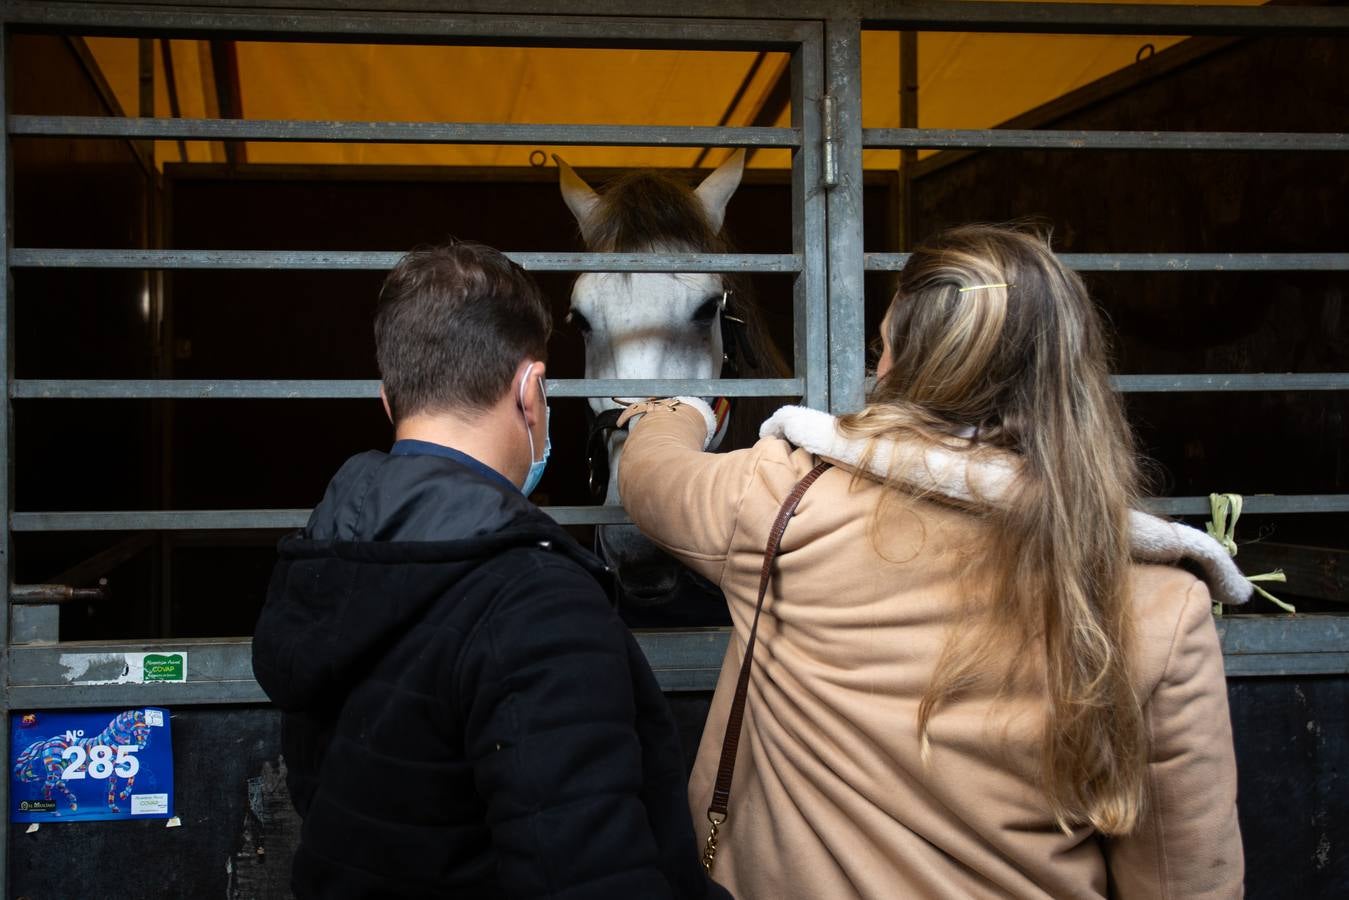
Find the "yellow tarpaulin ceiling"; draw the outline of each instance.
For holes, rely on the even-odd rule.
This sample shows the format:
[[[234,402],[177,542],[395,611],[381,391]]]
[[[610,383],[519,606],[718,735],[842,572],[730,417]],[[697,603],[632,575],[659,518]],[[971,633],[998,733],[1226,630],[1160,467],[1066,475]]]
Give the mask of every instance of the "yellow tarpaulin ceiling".
[[[772,109],[771,95],[777,79],[787,77],[787,54],[754,52],[410,46],[239,42],[236,46],[239,100],[246,119],[269,119],[710,125],[788,124],[787,110]],[[1015,35],[931,32],[918,35],[918,123],[927,128],[990,128],[1134,63],[1147,44],[1159,52],[1183,38],[1133,36]],[[577,166],[612,167],[637,166],[681,167],[719,162],[725,151],[694,148],[648,148],[247,143],[245,153],[249,163],[499,166],[525,166],[558,150]],[[865,32],[862,45],[864,127],[899,126],[899,35],[892,32]],[[169,45],[179,116],[212,118],[221,115],[208,43],[173,39]],[[86,41],[126,114],[138,112],[138,42],[134,39],[90,38]],[[155,116],[172,115],[162,45],[155,43]],[[188,161],[224,161],[223,145],[188,141]],[[897,151],[868,151],[863,159],[867,168],[892,168],[898,164]],[[787,167],[786,150],[757,152],[752,166]],[[170,162],[182,159],[179,143],[159,142],[155,159]]]

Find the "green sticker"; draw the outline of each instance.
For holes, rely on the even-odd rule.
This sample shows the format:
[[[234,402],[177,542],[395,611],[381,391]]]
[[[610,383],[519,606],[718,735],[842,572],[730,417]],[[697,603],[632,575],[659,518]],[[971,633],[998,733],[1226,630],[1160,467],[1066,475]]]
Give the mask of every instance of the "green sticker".
[[[163,681],[178,682],[185,681],[185,662],[183,654],[162,655],[148,654],[144,657],[143,668],[143,682],[158,682]]]

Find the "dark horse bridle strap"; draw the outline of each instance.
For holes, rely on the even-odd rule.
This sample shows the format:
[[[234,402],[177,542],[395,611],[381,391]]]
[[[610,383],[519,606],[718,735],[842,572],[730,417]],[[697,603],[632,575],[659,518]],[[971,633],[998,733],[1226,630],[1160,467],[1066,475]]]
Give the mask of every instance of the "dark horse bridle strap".
[[[723,746],[708,816],[714,824],[719,824],[713,815],[719,815],[723,824],[726,820],[731,788],[757,634],[757,628],[771,577],[773,564],[779,553],[781,541],[788,523],[808,488],[831,466],[823,462],[816,466],[799,481],[783,503],[770,531],[763,559],[756,607],[747,642],[725,731]]]

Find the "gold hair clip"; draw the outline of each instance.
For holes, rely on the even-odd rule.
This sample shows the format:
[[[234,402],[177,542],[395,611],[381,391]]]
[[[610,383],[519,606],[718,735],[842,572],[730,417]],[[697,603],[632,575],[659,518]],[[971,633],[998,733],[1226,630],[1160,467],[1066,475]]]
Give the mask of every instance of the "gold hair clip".
[[[981,289],[1002,288],[1008,288],[1014,286],[1007,283],[996,283],[992,284],[982,284],[959,288],[957,293],[964,293]]]

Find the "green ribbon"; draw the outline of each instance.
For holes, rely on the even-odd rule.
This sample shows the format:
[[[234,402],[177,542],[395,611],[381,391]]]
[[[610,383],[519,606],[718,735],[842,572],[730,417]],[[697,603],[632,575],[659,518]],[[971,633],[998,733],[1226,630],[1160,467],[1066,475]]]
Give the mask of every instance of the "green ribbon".
[[[1236,494],[1222,494],[1210,493],[1209,498],[1210,502],[1211,520],[1205,523],[1207,533],[1222,545],[1232,558],[1238,555],[1238,547],[1235,541],[1235,529],[1243,507],[1242,495]],[[1245,577],[1252,585],[1255,591],[1288,613],[1296,613],[1295,607],[1279,599],[1261,587],[1258,582],[1272,582],[1287,583],[1286,575],[1280,568],[1271,572]],[[1215,604],[1214,615],[1221,615],[1221,604]]]

